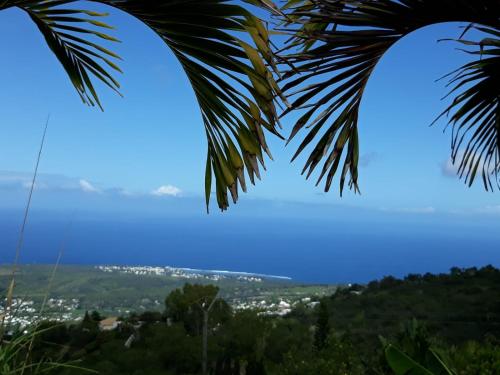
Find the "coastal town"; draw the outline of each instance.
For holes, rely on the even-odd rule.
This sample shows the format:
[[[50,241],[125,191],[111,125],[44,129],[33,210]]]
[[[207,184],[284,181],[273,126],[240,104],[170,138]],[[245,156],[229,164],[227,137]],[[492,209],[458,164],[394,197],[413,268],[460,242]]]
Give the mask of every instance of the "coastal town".
[[[215,284],[221,288],[220,296],[235,310],[254,310],[263,315],[285,316],[296,306],[301,305],[307,308],[313,308],[320,296],[333,291],[334,287],[297,286],[288,278],[280,276],[262,275],[240,272],[201,270],[163,266],[140,266],[100,265],[96,266],[62,266],[58,271],[59,276],[83,280],[82,274],[88,276],[88,281],[78,288],[66,289],[60,288],[45,295],[36,291],[31,281],[12,300],[10,307],[6,310],[7,298],[0,300],[0,315],[9,325],[19,328],[44,320],[59,322],[80,321],[87,311],[97,311],[107,317],[125,317],[135,313],[139,314],[145,311],[164,311],[164,299],[168,291],[187,283]],[[165,283],[165,293],[155,298],[145,293],[151,288],[138,288],[134,292],[135,299],[129,299],[110,304],[108,299],[103,295],[103,291],[113,294],[114,290],[131,278],[142,283]],[[99,289],[101,292],[80,297],[79,290]],[[30,276],[40,274],[43,266],[30,266]]]
[[[98,265],[95,269],[110,273],[116,272],[126,274],[143,275],[166,276],[183,279],[194,280],[201,279],[206,280],[217,281],[229,278],[236,278],[237,280],[251,282],[262,282],[264,278],[272,279],[291,280],[291,278],[284,276],[266,275],[243,272],[212,270],[207,270],[184,268],[178,268],[167,266],[162,267],[158,266],[131,266],[109,265]]]

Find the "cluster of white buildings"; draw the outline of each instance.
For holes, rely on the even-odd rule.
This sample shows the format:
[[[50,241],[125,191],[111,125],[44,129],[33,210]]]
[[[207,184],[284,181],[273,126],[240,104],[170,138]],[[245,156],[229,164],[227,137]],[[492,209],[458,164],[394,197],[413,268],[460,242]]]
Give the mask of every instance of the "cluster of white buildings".
[[[225,279],[229,277],[233,277],[240,281],[251,282],[262,282],[262,278],[258,276],[247,274],[234,273],[226,271],[206,271],[183,268],[176,268],[168,266],[161,267],[159,266],[127,266],[105,265],[95,266],[95,268],[103,272],[111,273],[116,272],[126,274],[131,274],[139,276],[168,276],[176,278],[189,279],[202,279],[216,282]]]
[[[263,281],[262,278],[254,276],[238,276],[237,279],[241,281],[251,282],[255,282],[260,283]]]
[[[0,316],[5,316],[5,322],[7,326],[24,328],[25,327],[36,322],[49,319],[53,321],[59,321],[59,322],[75,320],[75,311],[79,306],[79,299],[73,299],[69,300],[63,299],[56,299],[52,298],[47,300],[43,312],[41,312],[41,306],[36,305],[34,301],[18,298],[14,298],[11,302],[9,308],[6,308],[7,300],[5,299],[0,306]]]
[[[50,298],[47,302],[47,307],[50,309],[55,309],[59,311],[73,311],[79,308],[80,303],[78,299],[72,299],[68,300],[66,299],[62,299]]]
[[[123,266],[103,265],[94,267],[101,271],[111,273],[115,272],[122,273],[138,275],[153,275],[162,276],[167,274],[168,267],[161,267],[139,266]]]
[[[7,326],[15,325],[16,326],[24,327],[31,323],[34,315],[38,318],[37,314],[36,316],[37,311],[34,307],[34,302],[27,300],[23,300],[15,298],[10,302],[10,307],[6,308],[7,300],[5,299],[0,307],[0,316],[4,319]]]
[[[116,272],[126,274],[131,274],[139,276],[167,276],[186,279],[205,279],[213,281],[218,281],[224,279],[225,276],[217,274],[206,274],[198,273],[193,270],[175,268],[167,266],[163,267],[155,266],[124,266],[102,265],[95,268],[105,272],[111,273]]]
[[[300,303],[304,303],[308,307],[313,308],[318,302],[313,301],[308,297],[298,300],[292,301],[288,299],[281,299],[278,301],[269,301],[264,299],[260,300],[251,300],[243,302],[233,302],[232,305],[234,309],[239,310],[251,309],[260,311],[261,314],[266,315],[277,315],[282,316],[290,313],[295,306]]]

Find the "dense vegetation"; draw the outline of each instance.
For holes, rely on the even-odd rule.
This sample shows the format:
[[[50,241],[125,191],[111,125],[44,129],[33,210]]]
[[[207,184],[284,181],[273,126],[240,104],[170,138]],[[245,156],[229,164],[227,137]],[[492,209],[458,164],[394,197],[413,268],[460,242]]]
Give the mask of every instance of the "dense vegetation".
[[[253,311],[233,311],[223,299],[216,299],[217,287],[208,285],[187,285],[167,295],[164,312],[150,312],[124,317],[118,329],[111,331],[99,331],[99,313],[87,314],[81,323],[73,325],[56,325],[39,335],[34,346],[34,359],[47,358],[59,361],[82,360],[80,365],[97,370],[102,374],[195,374],[201,372],[203,311],[215,299],[208,321],[208,369],[210,374],[394,374],[387,360],[402,352],[431,371],[414,374],[446,374],[444,367],[435,367],[436,357],[455,374],[499,374],[500,368],[500,270],[489,266],[479,269],[452,269],[450,274],[432,275],[409,275],[402,280],[391,277],[372,282],[365,286],[355,285],[342,289],[312,305],[299,305],[288,315],[281,317],[263,315]],[[59,374],[78,374],[79,370],[63,369]]]

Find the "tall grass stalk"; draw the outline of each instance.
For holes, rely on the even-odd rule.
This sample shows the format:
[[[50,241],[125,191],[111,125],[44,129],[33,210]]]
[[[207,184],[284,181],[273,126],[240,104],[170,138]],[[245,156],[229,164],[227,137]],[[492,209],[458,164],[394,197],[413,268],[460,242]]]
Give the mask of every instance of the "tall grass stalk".
[[[48,360],[42,360],[31,363],[30,359],[34,343],[36,336],[50,329],[39,329],[36,325],[34,331],[23,334],[13,338],[8,342],[4,340],[6,321],[7,317],[12,318],[12,306],[15,282],[20,256],[24,241],[25,230],[30,210],[32,198],[35,186],[49,122],[50,114],[47,118],[44,128],[39,150],[37,157],[27,201],[16,247],[10,283],[7,292],[6,304],[4,309],[4,313],[0,318],[0,375],[23,375],[27,370],[32,374],[46,373],[57,368],[70,368],[88,372],[97,373],[95,371],[79,367],[72,363],[59,363]],[[41,317],[46,306],[55,277],[58,268],[64,251],[66,238],[63,238],[56,262],[52,270],[45,295],[42,302],[39,314]],[[21,364],[20,358],[20,354],[25,350],[27,352]],[[69,231],[69,226],[67,230],[66,237]]]
[[[68,230],[61,244],[56,261],[51,273],[47,287],[39,312],[39,316],[42,317],[45,309],[50,292],[52,288],[53,282],[63,254],[64,252],[65,245],[69,230],[69,225]],[[35,339],[38,332],[38,327],[36,327],[34,332],[30,339],[25,359],[22,369],[20,374],[23,375],[26,369],[29,368],[29,359],[31,355]]]
[[[15,257],[13,262],[11,279],[7,293],[7,298],[3,316],[1,317],[0,328],[0,345],[2,344],[5,331],[5,322],[12,306],[12,301],[15,284],[15,279],[22,247],[24,242],[24,235],[31,204],[33,193],[35,187],[38,170],[44,145],[50,118],[49,114],[46,120],[40,145],[33,174],[28,197],[24,212],[23,219],[21,226],[15,251]]]

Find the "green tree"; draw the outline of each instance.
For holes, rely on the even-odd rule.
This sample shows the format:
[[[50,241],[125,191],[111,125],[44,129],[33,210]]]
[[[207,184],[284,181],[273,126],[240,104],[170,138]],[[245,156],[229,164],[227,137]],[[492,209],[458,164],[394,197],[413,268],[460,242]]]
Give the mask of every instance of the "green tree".
[[[218,343],[221,349],[219,355],[223,360],[227,360],[243,364],[243,363],[252,364],[257,372],[263,359],[265,350],[267,348],[266,341],[266,332],[269,328],[266,320],[254,311],[248,310],[244,310],[236,313],[225,325],[221,327]]]
[[[87,331],[96,331],[98,327],[98,323],[99,321],[94,320],[91,313],[90,315],[88,311],[86,311],[82,320],[80,324],[82,328],[86,330]]]
[[[268,361],[281,365],[285,361],[285,357],[289,352],[298,353],[310,353],[313,347],[313,336],[311,330],[311,324],[307,323],[303,323],[300,321],[289,317],[277,320],[268,323],[273,326],[269,331],[266,342],[265,356]]]
[[[90,313],[90,317],[94,322],[98,322],[101,321],[103,319],[98,311],[92,311],[91,315]]]
[[[359,359],[359,355],[355,347],[354,349],[346,337],[338,337],[335,335],[330,335],[327,339],[324,346],[321,351],[315,350],[306,351],[302,350],[292,350],[286,354],[284,363],[277,372],[278,374],[295,375],[309,374],[326,375],[364,375],[368,373],[363,367]]]
[[[482,343],[471,341],[460,347],[452,347],[450,351],[451,361],[456,369],[457,374],[462,375],[472,375],[495,374],[500,373],[500,345],[491,340],[487,340]]]
[[[218,287],[211,285],[190,284],[186,283],[182,289],[176,289],[169,294],[165,301],[165,316],[173,322],[179,322],[183,323],[188,333],[192,335],[199,335],[202,333],[203,319],[203,312],[204,306],[210,305],[218,293]],[[230,307],[224,300],[217,298],[210,313],[209,320],[209,326],[213,327],[217,324],[222,323],[228,319],[231,313]]]
[[[324,348],[331,329],[329,321],[330,317],[328,306],[325,300],[326,299],[322,299],[319,304],[317,309],[318,313],[317,323],[315,329],[315,337],[314,344],[317,349],[320,350]]]

